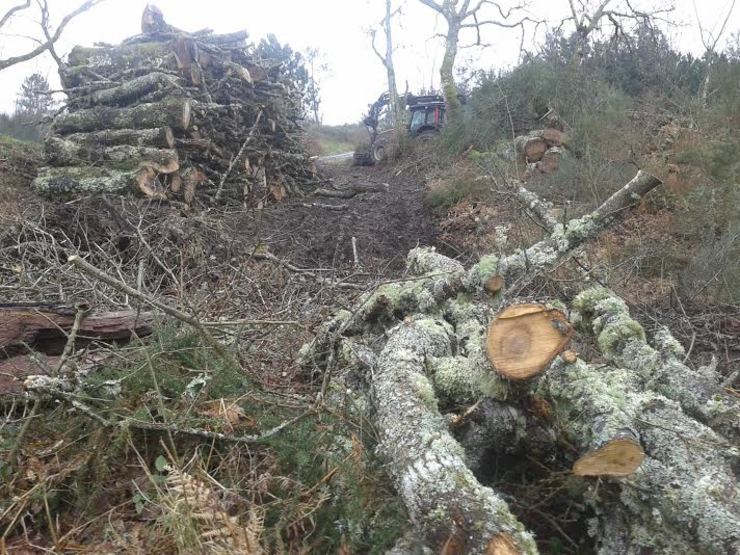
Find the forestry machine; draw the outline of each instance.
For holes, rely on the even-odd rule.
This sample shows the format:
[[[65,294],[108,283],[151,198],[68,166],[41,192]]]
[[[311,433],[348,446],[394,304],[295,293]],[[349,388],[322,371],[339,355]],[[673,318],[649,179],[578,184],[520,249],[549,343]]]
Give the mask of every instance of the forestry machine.
[[[408,94],[398,100],[403,102],[409,113],[407,120],[406,132],[410,137],[424,140],[438,135],[444,125],[446,107],[444,99],[441,95],[427,95],[417,96]],[[354,155],[355,163],[359,165],[372,165],[376,162],[384,159],[387,155],[386,148],[395,131],[394,129],[389,129],[379,132],[380,116],[383,110],[390,103],[390,96],[389,92],[384,92],[374,103],[370,105],[368,115],[364,118],[363,123],[366,127],[370,136],[370,148],[366,151],[356,151]]]

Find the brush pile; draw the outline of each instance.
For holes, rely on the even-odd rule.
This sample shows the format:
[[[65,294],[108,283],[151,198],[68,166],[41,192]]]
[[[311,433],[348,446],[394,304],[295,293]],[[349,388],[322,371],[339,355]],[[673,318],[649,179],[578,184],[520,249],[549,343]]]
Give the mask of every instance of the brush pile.
[[[35,191],[51,196],[105,192],[114,193],[139,192],[154,198],[181,199],[188,203],[204,197],[217,201],[236,198],[258,201],[269,195],[278,200],[315,180],[314,162],[303,149],[300,121],[303,113],[300,93],[277,64],[263,63],[247,42],[247,33],[215,34],[208,30],[188,34],[165,23],[160,11],[149,5],[142,19],[142,32],[116,46],[74,47],[60,73],[68,97],[67,110],[55,117],[45,144],[46,166],[32,183]]]

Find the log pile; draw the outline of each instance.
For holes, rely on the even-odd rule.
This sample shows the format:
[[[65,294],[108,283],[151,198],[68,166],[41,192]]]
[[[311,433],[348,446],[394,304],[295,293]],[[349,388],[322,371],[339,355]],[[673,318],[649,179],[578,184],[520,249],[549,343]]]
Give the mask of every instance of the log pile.
[[[387,283],[366,294],[353,308],[338,312],[301,351],[302,363],[313,372],[334,371],[338,391],[350,391],[341,374],[357,381],[357,371],[368,384],[372,418],[388,470],[412,520],[414,541],[436,553],[538,554],[532,532],[518,519],[506,499],[485,481],[504,458],[517,455],[518,472],[527,473],[526,460],[533,460],[536,468],[560,459],[577,487],[562,490],[568,506],[586,518],[596,553],[717,554],[740,553],[740,496],[735,475],[740,454],[740,404],[710,370],[688,368],[683,348],[665,328],[649,340],[643,327],[632,318],[625,302],[604,287],[586,289],[566,307],[560,302],[520,302],[506,292],[557,265],[661,182],[643,171],[589,215],[560,224],[547,203],[522,187],[517,193],[549,230],[549,236],[528,248],[505,255],[486,255],[470,268],[431,249],[417,247],[407,255],[409,281]],[[582,357],[568,347],[576,332],[599,356]],[[363,356],[356,355],[355,345],[365,345]]]
[[[262,62],[247,41],[247,33],[215,34],[209,31],[186,33],[167,25],[156,8],[148,6],[142,21],[142,32],[116,46],[74,47],[59,74],[68,97],[67,110],[55,117],[45,143],[47,163],[31,186],[38,192],[51,196],[103,192],[119,193],[138,192],[153,198],[181,199],[191,204],[196,197],[217,200],[232,198],[256,199],[259,194],[270,195],[277,201],[315,179],[314,163],[301,144],[301,95],[277,65]]]
[[[554,128],[546,128],[532,131],[526,135],[515,137],[514,144],[518,160],[526,165],[526,177],[537,174],[552,174],[559,168],[560,159],[567,144],[567,137],[564,132]]]

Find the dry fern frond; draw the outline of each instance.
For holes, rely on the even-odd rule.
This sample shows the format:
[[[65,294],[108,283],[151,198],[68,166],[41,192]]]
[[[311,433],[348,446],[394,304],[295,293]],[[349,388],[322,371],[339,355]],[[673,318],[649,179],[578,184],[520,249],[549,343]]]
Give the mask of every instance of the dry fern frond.
[[[164,507],[172,518],[173,528],[184,531],[177,546],[188,551],[198,547],[200,552],[212,555],[242,554],[249,555],[260,555],[264,553],[259,541],[263,528],[261,519],[252,507],[247,514],[245,523],[240,523],[238,519],[228,514],[222,500],[210,484],[190,474],[171,467],[166,467],[168,474],[165,485],[166,489]]]

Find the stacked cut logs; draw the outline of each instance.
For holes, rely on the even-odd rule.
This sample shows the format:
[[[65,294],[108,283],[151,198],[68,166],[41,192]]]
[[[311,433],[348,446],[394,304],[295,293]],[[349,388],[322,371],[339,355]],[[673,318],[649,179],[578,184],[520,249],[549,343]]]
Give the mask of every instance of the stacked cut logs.
[[[248,197],[258,191],[279,199],[315,179],[313,161],[301,146],[301,97],[293,85],[282,73],[279,65],[262,64],[248,44],[246,32],[221,35],[209,32],[185,33],[166,25],[130,38],[117,46],[74,47],[60,73],[68,99],[67,110],[55,118],[45,144],[47,165],[33,182],[35,191],[49,195],[137,191],[154,198],[183,198],[187,203],[204,196],[219,199]]]
[[[532,131],[526,135],[515,137],[515,145],[518,159],[527,164],[527,175],[542,174],[550,174],[557,171],[563,151],[567,141],[566,135],[560,130],[553,128]]]

